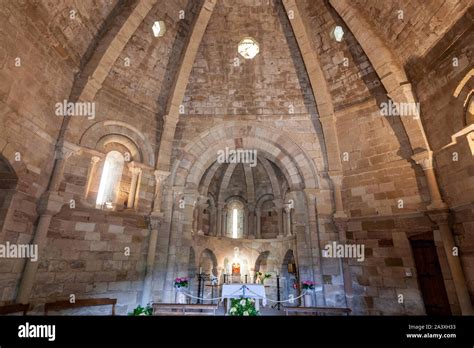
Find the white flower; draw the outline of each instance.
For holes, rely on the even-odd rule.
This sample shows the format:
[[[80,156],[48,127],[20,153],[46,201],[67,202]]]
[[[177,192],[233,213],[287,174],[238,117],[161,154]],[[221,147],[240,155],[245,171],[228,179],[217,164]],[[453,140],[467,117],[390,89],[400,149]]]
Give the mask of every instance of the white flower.
[[[234,313],[238,310],[234,307],[233,307],[230,309],[230,313]]]
[[[243,299],[240,301],[240,305],[244,306],[245,304],[246,306],[246,301],[247,300]]]
[[[249,312],[248,311],[244,311],[243,314],[243,316],[249,316]]]

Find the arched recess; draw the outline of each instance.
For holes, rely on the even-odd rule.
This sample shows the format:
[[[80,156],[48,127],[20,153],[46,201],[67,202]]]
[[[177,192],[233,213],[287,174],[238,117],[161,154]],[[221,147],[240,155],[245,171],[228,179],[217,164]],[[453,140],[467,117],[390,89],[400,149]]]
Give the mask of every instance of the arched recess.
[[[140,155],[140,161],[149,166],[154,168],[155,158],[153,148],[150,141],[146,137],[146,136],[135,127],[122,121],[102,121],[94,124],[87,129],[83,134],[79,142],[80,145],[93,149],[99,150],[105,143],[116,142],[121,144],[129,149],[132,156],[135,153]]]
[[[197,189],[205,172],[216,160],[218,151],[227,148],[239,148],[257,150],[258,154],[267,158],[275,163],[282,171],[292,189],[296,190],[304,188],[319,188],[319,181],[315,164],[308,154],[294,141],[290,135],[278,129],[264,126],[257,123],[246,121],[238,124],[230,123],[221,124],[199,135],[182,150],[183,155],[174,163],[172,174],[172,181],[174,185],[187,187],[191,189]]]
[[[299,296],[298,289],[298,283],[299,283],[297,270],[296,263],[296,259],[293,250],[289,249],[285,254],[281,267],[280,273],[281,275],[281,286],[283,295],[282,298],[287,299],[291,295],[295,298]]]
[[[217,276],[218,272],[217,271],[217,265],[218,267],[217,259],[213,251],[207,248],[201,252],[199,264],[199,270],[203,272],[201,273]]]
[[[255,265],[255,272],[258,272],[265,273],[269,271],[269,265],[268,260],[269,262],[270,251],[263,251],[265,252],[261,252],[256,260]]]

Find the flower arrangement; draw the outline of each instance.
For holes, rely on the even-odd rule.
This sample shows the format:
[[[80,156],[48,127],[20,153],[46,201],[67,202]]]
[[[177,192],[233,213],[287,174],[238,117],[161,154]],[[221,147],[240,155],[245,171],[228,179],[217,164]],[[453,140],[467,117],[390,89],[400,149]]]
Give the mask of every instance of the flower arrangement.
[[[315,283],[311,281],[307,280],[302,283],[302,288],[305,290],[314,290],[315,288]]]
[[[176,278],[174,282],[174,287],[178,289],[183,288],[189,287],[188,286],[188,282],[189,284],[188,278],[187,278],[183,277],[185,278]]]
[[[239,299],[231,299],[231,307],[228,313],[232,316],[256,316],[260,313],[256,310],[255,305],[255,300],[250,298],[243,298]]]
[[[153,309],[151,305],[149,304],[145,307],[140,306],[142,305],[138,305],[132,312],[128,313],[129,316],[152,316],[153,312]]]
[[[267,273],[263,274],[262,272],[256,272],[255,274],[255,278],[258,279],[260,279],[261,283],[263,284],[266,279],[271,277],[271,274]]]

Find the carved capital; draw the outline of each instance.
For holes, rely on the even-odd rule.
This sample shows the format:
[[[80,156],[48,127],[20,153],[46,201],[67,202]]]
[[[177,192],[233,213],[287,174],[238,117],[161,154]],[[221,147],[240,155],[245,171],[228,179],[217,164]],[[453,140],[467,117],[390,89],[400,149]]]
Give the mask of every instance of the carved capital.
[[[57,158],[66,160],[73,155],[78,154],[81,152],[81,147],[71,143],[65,141],[62,146],[63,147],[57,148],[56,147],[55,156]]]
[[[439,226],[444,224],[448,224],[449,222],[450,213],[448,209],[440,209],[438,210],[431,210],[426,212],[426,214],[429,218],[429,219],[435,223]]]
[[[131,161],[133,162],[128,163],[128,167],[130,171],[133,175],[137,175],[141,173],[142,172],[142,168],[137,166],[135,162]]]
[[[157,186],[158,185],[162,185],[162,184],[167,178],[170,174],[171,173],[167,171],[155,170],[154,174],[155,176]]]
[[[92,156],[91,159],[91,164],[94,165],[98,163],[101,159],[99,156]]]
[[[416,154],[412,156],[412,158],[417,164],[421,166],[423,170],[426,170],[433,169],[433,152],[428,150],[429,151],[424,151]]]

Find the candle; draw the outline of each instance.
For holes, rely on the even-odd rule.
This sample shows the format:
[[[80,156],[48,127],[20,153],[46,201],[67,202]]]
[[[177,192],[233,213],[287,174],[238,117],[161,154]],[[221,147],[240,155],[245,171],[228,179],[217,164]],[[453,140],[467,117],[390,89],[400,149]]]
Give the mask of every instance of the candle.
[[[199,272],[201,275],[202,273],[202,267],[200,267]]]

